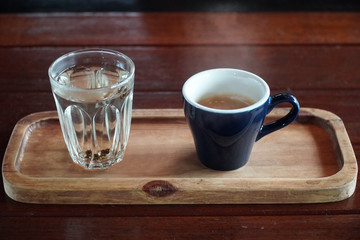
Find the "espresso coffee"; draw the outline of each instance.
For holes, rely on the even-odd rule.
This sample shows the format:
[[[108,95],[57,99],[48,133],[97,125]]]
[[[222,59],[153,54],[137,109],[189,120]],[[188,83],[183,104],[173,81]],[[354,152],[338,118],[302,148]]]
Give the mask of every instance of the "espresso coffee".
[[[203,97],[199,100],[197,101],[199,104],[210,108],[227,110],[236,109],[247,107],[255,103],[253,100],[243,95],[237,94],[216,94],[212,95],[208,95]]]

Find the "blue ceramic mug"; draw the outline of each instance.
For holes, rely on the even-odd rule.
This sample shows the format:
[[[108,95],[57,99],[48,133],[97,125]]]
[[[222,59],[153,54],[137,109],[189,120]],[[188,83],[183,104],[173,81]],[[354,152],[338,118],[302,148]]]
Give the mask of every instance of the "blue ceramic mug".
[[[258,76],[252,73],[246,71],[235,69],[222,68],[220,69],[212,69],[198,73],[188,79],[183,86],[182,91],[184,99],[184,110],[186,119],[189,125],[194,139],[195,145],[199,160],[207,167],[216,170],[228,171],[237,169],[245,165],[249,158],[254,143],[265,135],[282,128],[294,121],[298,116],[300,109],[298,101],[293,95],[286,93],[279,94],[271,97],[269,88],[266,82]],[[205,96],[213,94],[227,94],[242,95],[252,100],[253,104],[242,108],[234,109],[218,109],[201,105],[197,102]],[[277,105],[286,102],[293,105],[288,114],[278,120],[267,124],[263,124],[266,115]]]

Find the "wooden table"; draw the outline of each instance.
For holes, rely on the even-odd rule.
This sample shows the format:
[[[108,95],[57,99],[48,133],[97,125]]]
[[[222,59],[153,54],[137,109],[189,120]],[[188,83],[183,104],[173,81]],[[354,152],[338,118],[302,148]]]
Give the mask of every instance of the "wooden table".
[[[244,69],[258,74],[269,83],[272,93],[289,92],[297,96],[302,107],[320,108],[333,112],[343,119],[352,143],[356,156],[360,155],[360,13],[308,13],[81,13],[0,15],[0,104],[1,108],[0,125],[0,153],[3,157],[12,130],[17,121],[30,113],[55,109],[47,74],[47,70],[52,61],[62,54],[77,49],[88,47],[101,47],[119,50],[132,58],[136,65],[136,78],[134,102],[134,108],[182,108],[181,87],[185,80],[196,72],[217,67],[228,67]],[[9,239],[23,238],[44,239],[128,239],[132,238],[173,239],[358,239],[360,235],[360,190],[359,183],[353,196],[341,202],[317,204],[215,205],[46,205],[26,204],[12,201],[1,188],[0,201],[0,236]]]

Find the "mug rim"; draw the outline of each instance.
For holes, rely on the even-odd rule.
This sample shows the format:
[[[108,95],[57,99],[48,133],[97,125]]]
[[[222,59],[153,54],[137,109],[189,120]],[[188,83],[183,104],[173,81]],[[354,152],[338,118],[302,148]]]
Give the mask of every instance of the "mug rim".
[[[270,90],[268,85],[262,78],[255,74],[244,70],[231,68],[213,68],[215,69],[210,69],[199,72],[193,75],[185,81],[185,82],[182,88],[182,94],[185,100],[186,101],[191,105],[195,107],[204,111],[216,113],[229,114],[234,113],[238,113],[250,111],[256,109],[260,107],[267,102],[270,96]],[[243,108],[231,109],[219,109],[207,107],[200,104],[195,101],[188,96],[186,91],[187,87],[190,83],[192,81],[201,75],[211,72],[215,72],[216,71],[224,71],[235,72],[245,74],[252,77],[258,81],[264,87],[265,91],[265,92],[261,98],[253,104]]]

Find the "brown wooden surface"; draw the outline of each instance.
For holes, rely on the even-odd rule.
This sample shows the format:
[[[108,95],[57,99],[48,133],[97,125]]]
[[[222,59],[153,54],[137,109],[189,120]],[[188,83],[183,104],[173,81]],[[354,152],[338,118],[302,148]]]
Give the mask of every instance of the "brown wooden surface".
[[[134,109],[130,136],[124,159],[119,163],[109,169],[100,171],[88,171],[74,165],[65,146],[56,111],[41,112],[32,114],[19,121],[13,132],[3,160],[3,174],[4,188],[8,196],[17,201],[26,203],[77,204],[191,204],[300,203],[317,203],[341,201],[348,198],[354,193],[357,175],[357,164],[352,147],[342,121],[335,115],[327,111],[310,108],[303,108],[296,122],[256,143],[248,163],[243,167],[235,171],[223,172],[211,170],[203,166],[197,158],[194,143],[182,109]],[[289,108],[280,108],[272,111],[267,117],[267,121],[274,121],[289,113]],[[40,144],[46,138],[47,144]]]
[[[360,13],[148,13],[74,14],[17,14],[0,16],[0,106],[2,110],[0,118],[0,150],[3,155],[12,130],[19,119],[33,112],[55,109],[47,76],[47,68],[58,56],[69,51],[85,47],[106,47],[122,51],[134,60],[136,69],[134,108],[178,108],[182,106],[181,86],[188,77],[201,70],[217,67],[235,67],[251,71],[263,77],[269,84],[273,94],[286,91],[297,96],[302,107],[320,108],[333,112],[342,118],[351,140],[356,156],[360,157],[360,42]],[[0,196],[0,235],[12,238],[61,239],[73,237],[82,238],[128,238],[177,239],[237,239],[357,239],[360,234],[360,192],[358,179],[357,187],[353,196],[341,202],[321,204],[259,205],[170,205],[158,206],[126,205],[122,206],[82,205],[38,205],[18,203],[7,197],[2,189]]]

